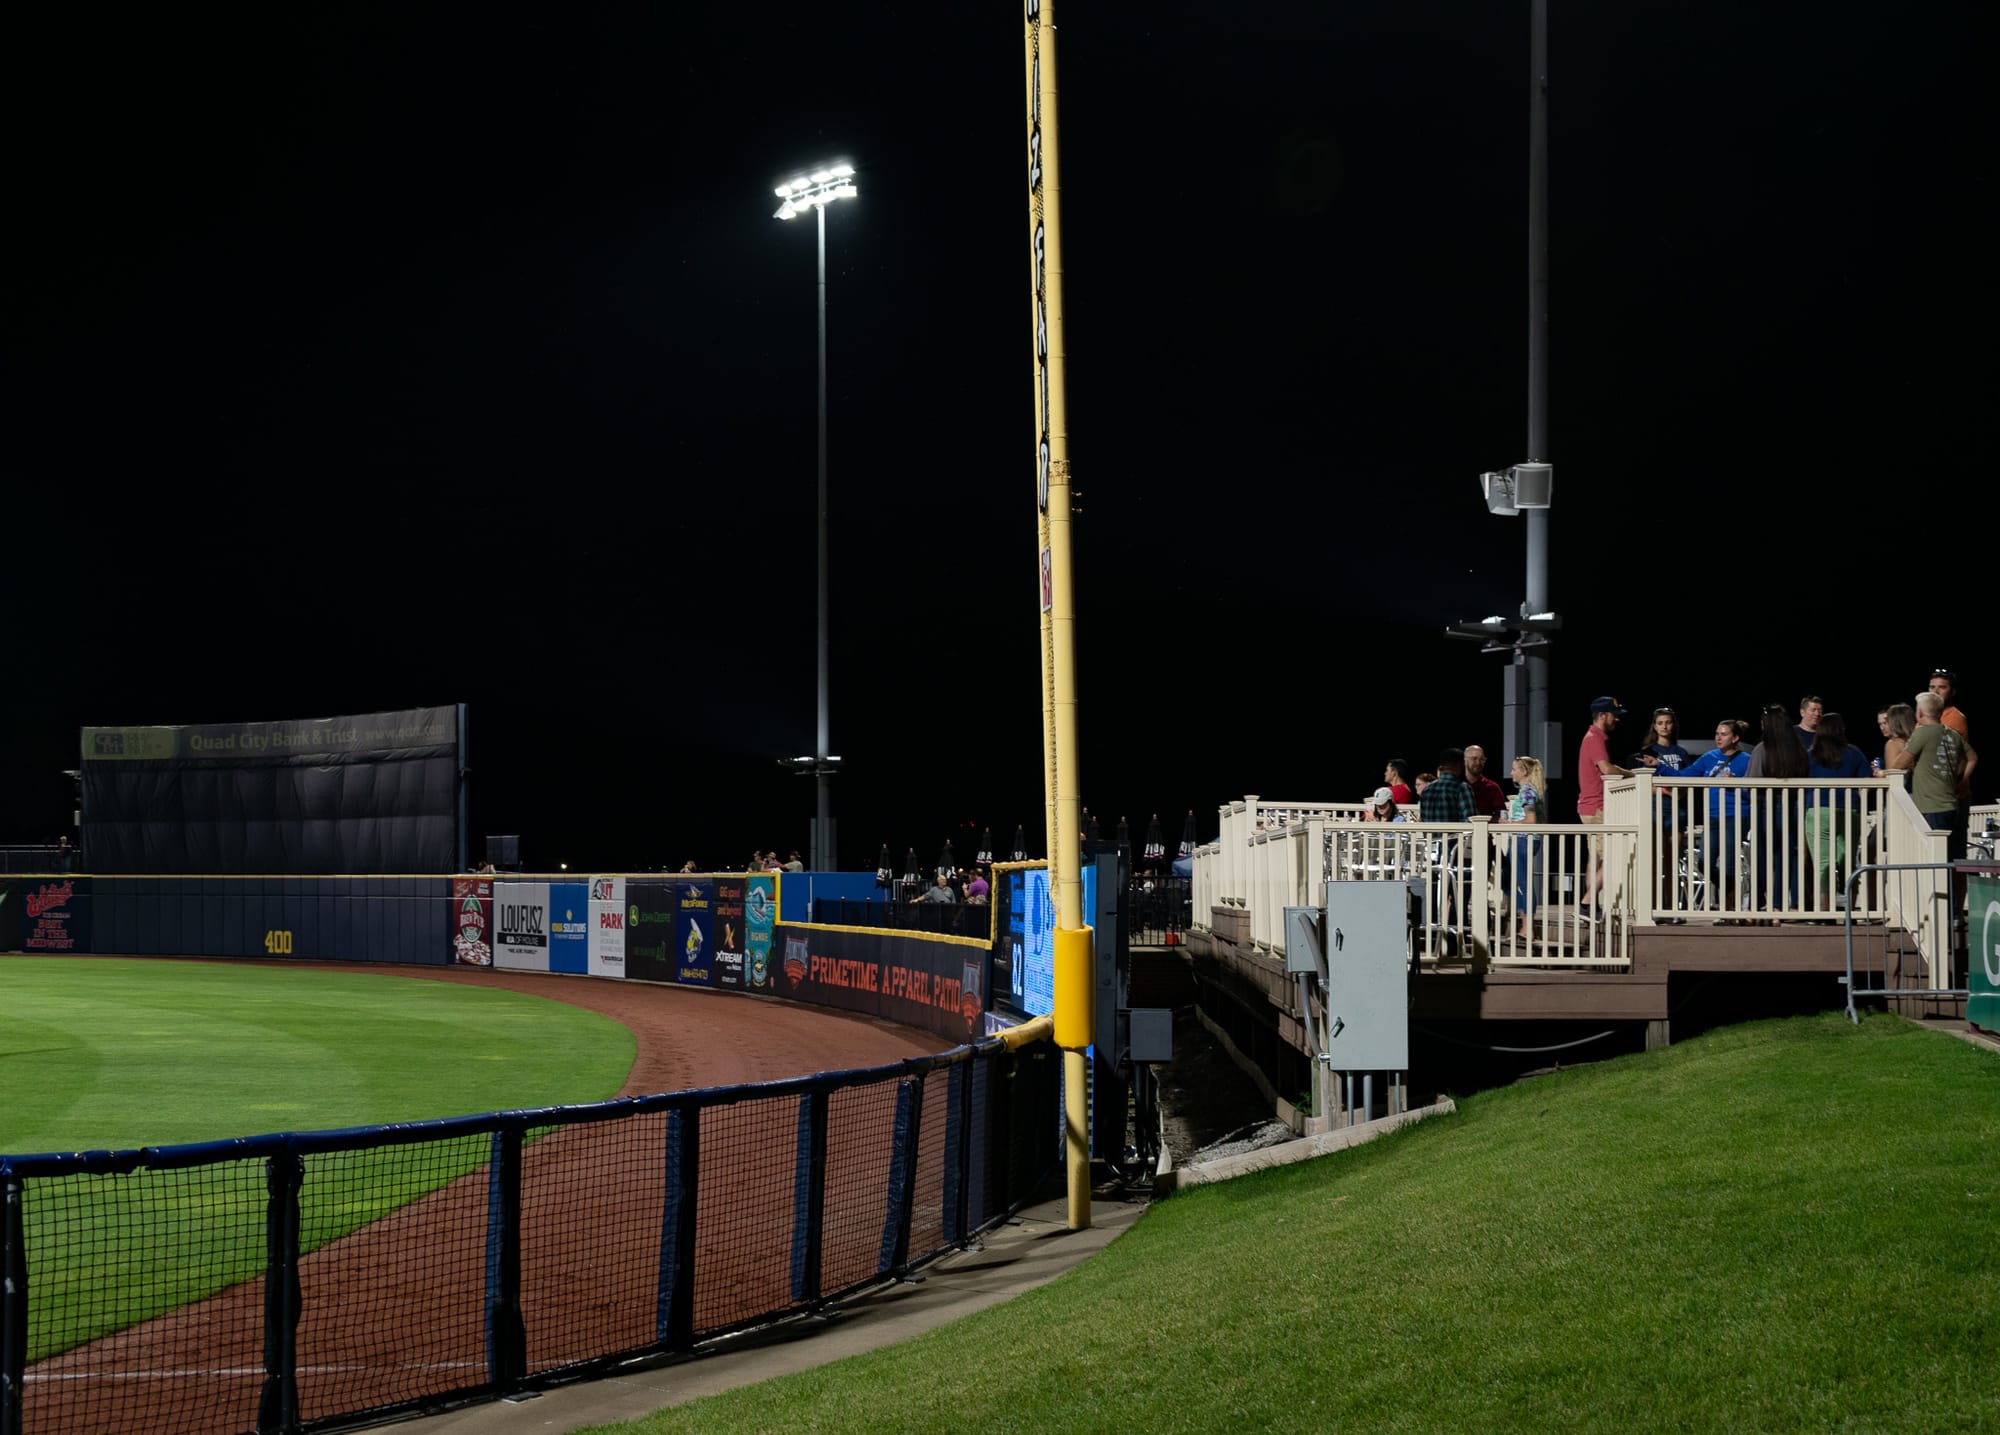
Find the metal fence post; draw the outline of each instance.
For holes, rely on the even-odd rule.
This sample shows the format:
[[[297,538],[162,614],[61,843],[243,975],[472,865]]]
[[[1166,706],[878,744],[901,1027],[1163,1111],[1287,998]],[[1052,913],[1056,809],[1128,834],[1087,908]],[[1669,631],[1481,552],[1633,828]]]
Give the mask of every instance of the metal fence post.
[[[908,1264],[910,1228],[912,1224],[916,1166],[922,1114],[922,1081],[908,1079],[899,1085],[890,1178],[886,1198],[887,1209],[878,1259],[878,1274],[901,1273]]]
[[[0,1435],[21,1435],[23,1428],[22,1400],[26,1361],[28,1310],[28,1275],[25,1242],[24,1200],[25,1182],[9,1176],[0,1187],[0,1201],[4,1201],[4,1210],[0,1212],[0,1278],[4,1278],[4,1290],[0,1290]]]
[[[291,1435],[299,1429],[297,1373],[297,1333],[302,1301],[299,1273],[299,1196],[303,1181],[304,1159],[294,1152],[267,1157],[266,1258],[264,1316],[264,1380],[260,1395],[257,1423],[258,1435]]]
[[[694,1344],[694,1287],[698,1204],[700,1107],[689,1106],[672,1108],[667,1118],[658,1302],[656,1310],[656,1336],[669,1349],[686,1350]]]
[[[972,1061],[957,1062],[947,1070],[948,1102],[943,1175],[944,1183],[943,1197],[946,1241],[957,1245],[966,1241],[968,1229],[972,1108]]]
[[[524,1321],[520,1302],[521,1172],[523,1133],[517,1126],[492,1132],[490,1140],[486,1279],[487,1377],[498,1394],[517,1388],[526,1373]]]
[[[801,1101],[795,1157],[791,1294],[794,1302],[817,1302],[821,1295],[821,1277],[829,1094],[824,1088],[808,1093]]]

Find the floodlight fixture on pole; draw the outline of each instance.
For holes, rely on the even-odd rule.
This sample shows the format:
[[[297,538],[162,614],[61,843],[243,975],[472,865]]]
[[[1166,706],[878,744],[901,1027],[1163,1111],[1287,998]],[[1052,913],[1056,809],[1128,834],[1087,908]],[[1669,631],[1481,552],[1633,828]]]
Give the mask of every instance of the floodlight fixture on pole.
[[[775,193],[783,201],[773,217],[788,221],[810,207],[823,212],[826,206],[840,199],[858,197],[858,191],[853,179],[854,169],[847,164],[836,164],[790,180],[776,186]]]
[[[853,167],[845,162],[827,165],[777,185],[775,192],[782,202],[774,217],[788,221],[810,208],[817,217],[818,418],[817,425],[817,714],[816,746],[810,769],[816,778],[816,805],[811,844],[814,871],[837,871],[837,850],[831,813],[830,778],[838,769],[838,758],[829,756],[829,683],[827,422],[826,297],[826,208],[837,201],[858,197]]]
[[[1546,510],[1552,505],[1552,464],[1524,462],[1503,470],[1485,472],[1481,476],[1482,489],[1489,511],[1497,516],[1518,517],[1523,511]]]

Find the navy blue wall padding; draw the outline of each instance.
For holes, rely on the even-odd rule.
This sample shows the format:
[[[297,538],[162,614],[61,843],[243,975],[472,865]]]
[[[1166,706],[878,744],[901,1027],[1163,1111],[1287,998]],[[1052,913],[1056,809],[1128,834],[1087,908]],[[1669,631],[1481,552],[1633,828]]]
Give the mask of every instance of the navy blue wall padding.
[[[365,919],[357,933],[361,950],[352,954],[358,958],[370,952],[381,952],[386,948],[389,928],[386,899],[379,894],[380,880],[371,878],[366,884],[370,895],[364,899]]]
[[[897,1102],[884,1223],[878,1257],[877,1274],[887,1274],[894,1270],[896,1253],[901,1242],[905,1195],[911,1176],[906,1159],[917,1083],[905,1081],[898,1084]]]

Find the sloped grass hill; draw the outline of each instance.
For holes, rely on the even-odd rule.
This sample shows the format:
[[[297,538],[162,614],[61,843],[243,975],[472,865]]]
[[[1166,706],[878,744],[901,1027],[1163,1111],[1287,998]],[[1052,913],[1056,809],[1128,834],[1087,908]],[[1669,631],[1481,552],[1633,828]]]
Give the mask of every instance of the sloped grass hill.
[[[626,1435],[679,1431],[854,1430],[880,1435],[976,1425],[983,1430],[1758,1431],[1938,1431],[2000,1428],[2000,1056],[1882,1015],[1855,1027],[1832,1015],[1728,1028],[1676,1047],[1517,1083],[1365,1148],[1175,1195],[1104,1252],[1054,1284],[903,1345],[611,1427]]]

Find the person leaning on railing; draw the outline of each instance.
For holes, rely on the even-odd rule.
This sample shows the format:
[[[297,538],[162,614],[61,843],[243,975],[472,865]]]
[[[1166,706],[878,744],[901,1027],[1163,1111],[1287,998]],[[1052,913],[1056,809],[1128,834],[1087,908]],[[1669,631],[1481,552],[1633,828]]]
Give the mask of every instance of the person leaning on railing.
[[[1770,888],[1762,894],[1766,908],[1794,908],[1797,895],[1792,851],[1796,838],[1781,790],[1767,789],[1764,802],[1757,804],[1758,838],[1762,852],[1757,863]],[[1809,761],[1797,727],[1788,720],[1783,704],[1767,704],[1762,716],[1762,739],[1752,750],[1747,773],[1751,778],[1792,780],[1807,777]]]
[[[1537,886],[1541,837],[1522,834],[1511,837],[1504,850],[1511,869],[1516,928],[1505,935],[1510,939],[1530,940],[1532,936],[1533,904]],[[1543,764],[1533,756],[1523,755],[1513,759],[1510,775],[1518,789],[1507,801],[1497,820],[1505,824],[1538,824],[1541,820],[1545,777]]]
[[[1845,871],[1850,847],[1859,843],[1859,800],[1855,789],[1847,786],[1808,789],[1806,833],[1809,853],[1815,862],[1821,907],[1830,905],[1830,875],[1835,868]],[[1855,779],[1870,777],[1870,765],[1858,747],[1846,741],[1845,720],[1839,713],[1821,713],[1809,755],[1809,777]]]
[[[1928,690],[1915,696],[1916,725],[1904,751],[1898,755],[1897,767],[1911,772],[1910,795],[1931,830],[1948,831],[1962,854],[1965,838],[1964,830],[1957,827],[1959,783],[1970,747],[1959,733],[1941,722],[1943,699]]]
[[[913,899],[912,905],[920,903],[957,905],[957,895],[951,887],[948,874],[940,870],[935,877],[934,885],[919,897]]]
[[[1907,742],[1914,729],[1915,719],[1914,709],[1911,704],[1897,703],[1881,709],[1878,714],[1878,724],[1885,740],[1883,757],[1871,765],[1876,776],[1900,774],[1904,765],[1896,761],[1907,747]]]
[[[1746,801],[1743,789],[1719,785],[1709,790],[1704,845],[1711,894],[1724,893],[1734,883],[1742,841]],[[1747,772],[1751,755],[1740,745],[1748,732],[1748,723],[1740,719],[1720,719],[1715,730],[1715,746],[1678,771],[1656,770],[1655,777],[1661,780],[1743,777]]]

